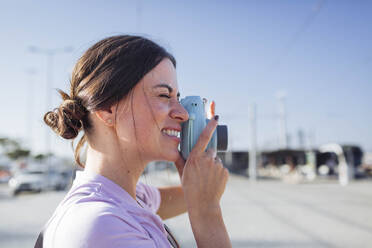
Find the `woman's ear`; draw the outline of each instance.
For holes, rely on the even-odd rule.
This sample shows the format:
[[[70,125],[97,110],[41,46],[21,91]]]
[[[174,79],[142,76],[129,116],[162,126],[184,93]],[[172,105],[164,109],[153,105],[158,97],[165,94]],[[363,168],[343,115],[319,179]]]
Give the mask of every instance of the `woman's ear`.
[[[116,104],[113,104],[111,107],[105,110],[99,110],[95,111],[95,115],[97,116],[99,120],[103,122],[106,126],[113,127],[115,122],[116,108]]]

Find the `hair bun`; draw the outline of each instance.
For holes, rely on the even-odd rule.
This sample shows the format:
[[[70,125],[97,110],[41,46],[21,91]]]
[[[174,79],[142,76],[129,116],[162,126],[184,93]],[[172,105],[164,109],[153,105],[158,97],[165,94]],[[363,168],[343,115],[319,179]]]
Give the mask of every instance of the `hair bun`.
[[[60,107],[48,112],[44,116],[44,122],[54,130],[57,134],[66,139],[71,139],[75,138],[83,127],[83,120],[86,115],[87,111],[84,107],[79,101],[71,99],[67,94],[60,90],[59,92],[64,100]]]

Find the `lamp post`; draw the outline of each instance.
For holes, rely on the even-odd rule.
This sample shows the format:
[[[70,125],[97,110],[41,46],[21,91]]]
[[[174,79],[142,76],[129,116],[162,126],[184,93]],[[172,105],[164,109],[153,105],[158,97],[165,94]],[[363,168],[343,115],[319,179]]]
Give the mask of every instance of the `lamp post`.
[[[26,110],[28,110],[28,112],[25,116],[26,120],[25,122],[26,126],[25,132],[26,130],[26,136],[28,133],[28,137],[26,138],[28,142],[28,146],[32,149],[33,135],[33,124],[32,120],[33,110],[33,93],[34,79],[34,75],[38,72],[33,68],[28,68],[26,71],[29,77],[28,80],[28,96],[26,100]]]
[[[282,91],[280,91],[276,93],[276,96],[279,102],[279,126],[280,130],[279,135],[279,147],[282,149],[287,149],[288,147],[288,143],[287,124],[287,116],[286,111],[285,100],[287,95],[286,92]]]
[[[257,154],[257,142],[256,117],[256,104],[252,104],[250,107],[250,119],[251,139],[250,150],[248,154],[249,158],[249,163],[248,170],[249,178],[252,183],[256,182],[257,176],[257,160],[256,162]]]
[[[69,46],[63,48],[45,49],[34,46],[30,46],[27,50],[31,53],[38,54],[46,56],[47,61],[46,76],[46,110],[50,109],[51,107],[51,95],[49,91],[53,86],[53,66],[54,56],[58,54],[69,53],[73,51],[73,47]],[[49,158],[51,154],[51,137],[49,132],[46,128],[45,141],[47,156],[47,168],[49,171],[50,167]]]

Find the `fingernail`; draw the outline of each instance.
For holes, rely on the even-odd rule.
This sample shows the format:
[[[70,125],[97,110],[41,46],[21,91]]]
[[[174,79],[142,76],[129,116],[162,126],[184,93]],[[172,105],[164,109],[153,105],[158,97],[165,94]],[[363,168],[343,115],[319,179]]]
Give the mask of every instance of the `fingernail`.
[[[217,122],[219,119],[219,115],[215,115],[214,118]]]

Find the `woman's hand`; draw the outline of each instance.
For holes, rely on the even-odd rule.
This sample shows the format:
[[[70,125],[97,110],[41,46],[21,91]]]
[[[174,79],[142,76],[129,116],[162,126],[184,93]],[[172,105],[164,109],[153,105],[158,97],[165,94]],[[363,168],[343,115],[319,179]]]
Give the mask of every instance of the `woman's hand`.
[[[203,131],[191,152],[186,162],[181,157],[177,160],[176,165],[180,173],[183,191],[192,229],[198,246],[207,248],[211,247],[215,248],[222,247],[232,247],[231,242],[224,223],[220,206],[220,200],[225,189],[229,174],[227,169],[223,167],[221,160],[216,155],[216,150],[211,150],[205,151],[208,144],[218,123],[218,116],[214,116],[214,102],[211,103],[209,119],[211,119]]]
[[[177,169],[181,180],[182,180],[182,176],[184,167],[186,162],[183,158],[181,152],[179,152],[179,154],[178,158],[175,162],[175,165]],[[209,106],[209,108],[207,112],[207,115],[208,119],[212,119],[215,115],[215,103],[216,102],[212,101]],[[205,103],[207,103],[207,99],[204,98]]]
[[[183,158],[181,152],[179,152],[179,156],[177,160],[176,162],[175,160],[175,165],[177,169],[181,180],[182,180],[182,178],[184,167],[186,162]]]
[[[215,116],[208,124],[203,131],[193,149],[192,149],[183,169],[182,179],[181,180],[187,207],[190,213],[197,214],[210,212],[214,210],[220,211],[219,203],[225,188],[228,178],[228,170],[224,168],[220,159],[216,155],[216,151],[211,149],[205,151],[207,146],[218,123],[218,116]]]

